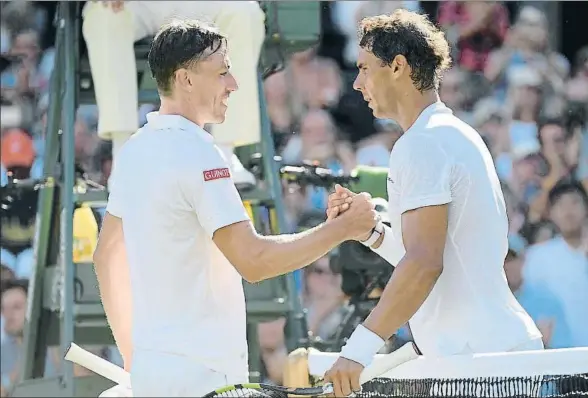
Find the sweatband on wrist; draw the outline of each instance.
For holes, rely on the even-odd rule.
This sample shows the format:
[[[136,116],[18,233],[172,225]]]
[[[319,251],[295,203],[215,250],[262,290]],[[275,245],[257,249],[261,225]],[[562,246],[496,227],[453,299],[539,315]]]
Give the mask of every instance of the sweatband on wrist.
[[[358,363],[366,367],[373,361],[374,357],[383,346],[384,346],[385,342],[382,338],[362,325],[360,324],[351,335],[342,349],[340,356]]]
[[[381,242],[379,247],[376,249],[372,247],[371,250],[377,254],[389,263],[394,267],[400,262],[406,253],[405,249],[400,239],[395,239],[393,232],[389,226],[385,225],[384,228],[384,236]]]

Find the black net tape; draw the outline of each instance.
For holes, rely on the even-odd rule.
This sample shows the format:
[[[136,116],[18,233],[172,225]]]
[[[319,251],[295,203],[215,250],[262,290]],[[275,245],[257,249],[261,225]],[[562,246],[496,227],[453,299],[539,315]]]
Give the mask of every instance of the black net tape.
[[[588,373],[584,374],[551,376],[515,377],[488,377],[457,379],[390,379],[382,378],[373,380],[363,385],[361,393],[354,395],[359,398],[387,397],[392,398],[437,398],[528,398],[532,397],[571,398],[588,397]]]

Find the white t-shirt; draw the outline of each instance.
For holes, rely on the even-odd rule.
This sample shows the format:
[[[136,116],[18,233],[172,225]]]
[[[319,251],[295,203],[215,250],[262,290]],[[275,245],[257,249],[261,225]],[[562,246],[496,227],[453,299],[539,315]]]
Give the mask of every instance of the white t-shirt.
[[[531,286],[540,285],[548,289],[559,301],[562,305],[564,314],[570,333],[570,345],[577,347],[588,347],[588,258],[581,250],[572,248],[562,237],[560,236],[548,241],[533,246],[527,251],[525,264],[523,270],[523,281]]]
[[[247,380],[248,361],[247,354],[245,301],[241,276],[215,245],[212,238],[217,229],[249,219],[229,173],[229,166],[206,131],[181,116],[152,113],[147,116],[148,123],[135,134],[121,149],[116,161],[107,212],[122,219],[131,278],[133,302],[133,344],[135,349],[176,355],[191,359],[197,364],[227,375],[232,383]],[[146,373],[157,374],[157,362],[149,366],[133,363],[133,369],[139,368]],[[197,377],[184,369],[186,377]]]
[[[472,352],[476,353],[508,351],[542,335],[532,320],[519,304],[509,289],[503,267],[508,248],[508,222],[503,195],[491,156],[479,134],[471,127],[457,118],[443,103],[438,102],[426,108],[414,123],[395,144],[390,157],[390,170],[388,180],[389,212],[392,233],[398,244],[397,259],[403,255],[401,220],[402,213],[422,207],[449,204],[449,219],[443,271],[429,296],[409,322],[415,341],[425,356],[442,356]]]

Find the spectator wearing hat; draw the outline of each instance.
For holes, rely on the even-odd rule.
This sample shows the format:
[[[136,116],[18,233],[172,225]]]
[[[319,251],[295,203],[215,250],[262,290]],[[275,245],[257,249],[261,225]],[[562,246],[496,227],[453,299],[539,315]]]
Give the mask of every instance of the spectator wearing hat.
[[[13,172],[17,178],[27,178],[29,173],[30,168],[35,158],[35,152],[33,142],[29,134],[20,129],[10,129],[5,131],[2,135],[0,147],[0,160],[3,166],[9,171],[13,171]]]

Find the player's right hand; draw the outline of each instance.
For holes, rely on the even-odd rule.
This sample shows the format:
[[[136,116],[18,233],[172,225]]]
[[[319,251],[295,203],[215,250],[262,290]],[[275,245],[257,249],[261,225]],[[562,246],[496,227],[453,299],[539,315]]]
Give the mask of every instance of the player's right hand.
[[[327,214],[327,219],[330,220],[335,218],[349,209],[352,199],[356,194],[336,183],[335,188],[335,192],[329,195],[328,201]]]
[[[337,217],[345,224],[346,238],[348,240],[357,240],[362,241],[368,239],[377,223],[379,219],[379,215],[376,210],[370,194],[363,192],[352,197],[352,202],[344,213]]]

